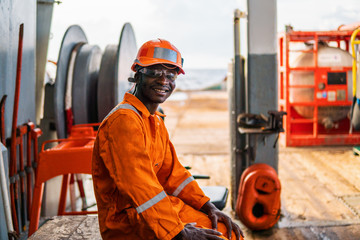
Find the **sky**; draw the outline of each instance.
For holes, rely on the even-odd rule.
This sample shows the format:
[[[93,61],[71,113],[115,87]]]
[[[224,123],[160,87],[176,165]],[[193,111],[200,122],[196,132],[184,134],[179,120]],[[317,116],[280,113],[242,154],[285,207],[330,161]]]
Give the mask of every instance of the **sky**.
[[[135,33],[138,48],[143,43],[151,39],[162,38],[169,40],[179,49],[185,59],[183,68],[202,68],[225,69],[233,56],[233,17],[235,9],[246,10],[246,0],[100,0],[61,0],[62,3],[54,5],[48,56],[50,60],[56,61],[62,38],[67,28],[74,24],[80,25],[86,34],[89,44],[99,46],[103,51],[108,44],[118,44],[122,27],[127,22],[131,23]],[[283,31],[285,25],[291,24],[295,29],[301,31],[312,30],[333,30],[344,24],[348,24],[360,21],[360,0],[277,0],[277,26],[278,32]]]

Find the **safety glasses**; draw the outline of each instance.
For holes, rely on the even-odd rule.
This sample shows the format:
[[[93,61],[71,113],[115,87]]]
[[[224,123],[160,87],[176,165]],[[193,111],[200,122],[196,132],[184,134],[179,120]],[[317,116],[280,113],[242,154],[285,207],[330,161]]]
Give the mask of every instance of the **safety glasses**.
[[[151,78],[159,78],[163,76],[165,76],[165,78],[171,81],[175,81],[178,75],[176,71],[171,69],[158,69],[146,68],[143,68],[139,69],[139,73],[140,72]]]

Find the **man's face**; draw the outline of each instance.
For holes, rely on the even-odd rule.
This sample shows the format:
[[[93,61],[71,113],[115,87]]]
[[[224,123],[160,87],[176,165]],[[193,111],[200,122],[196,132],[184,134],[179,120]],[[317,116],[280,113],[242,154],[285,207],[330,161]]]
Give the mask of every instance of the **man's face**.
[[[175,80],[177,76],[177,73],[175,69],[167,68],[162,65],[152,65],[154,66],[147,67],[139,70],[140,74],[136,92],[137,97],[146,105],[149,104],[159,104],[164,102],[172,93],[176,86]]]

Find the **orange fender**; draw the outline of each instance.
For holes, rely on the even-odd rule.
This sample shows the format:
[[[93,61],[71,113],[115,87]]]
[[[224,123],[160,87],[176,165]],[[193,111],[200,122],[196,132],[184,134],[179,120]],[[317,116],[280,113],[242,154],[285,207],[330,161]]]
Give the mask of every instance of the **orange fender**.
[[[246,169],[242,174],[239,189],[236,207],[236,212],[243,224],[252,230],[263,230],[271,228],[279,220],[280,214],[280,194],[281,186],[276,171],[271,167],[269,165],[260,163],[261,164],[255,164]]]

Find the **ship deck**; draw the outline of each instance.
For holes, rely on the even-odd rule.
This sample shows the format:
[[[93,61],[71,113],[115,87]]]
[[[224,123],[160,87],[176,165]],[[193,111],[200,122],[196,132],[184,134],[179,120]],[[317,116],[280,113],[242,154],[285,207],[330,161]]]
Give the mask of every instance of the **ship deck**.
[[[282,187],[281,198],[282,205],[281,212],[281,218],[277,225],[270,230],[255,232],[248,230],[237,220],[244,230],[246,239],[360,239],[360,157],[354,155],[351,146],[322,147],[304,147],[292,148],[279,146],[279,167],[278,172]],[[222,185],[230,188],[230,144],[228,102],[226,91],[208,91],[204,92],[177,93],[183,95],[182,101],[167,101],[163,107],[167,115],[166,122],[171,138],[181,162],[192,167],[191,171],[195,174],[205,174],[212,177],[208,180],[199,180],[200,185]],[[236,219],[229,200],[225,211]]]
[[[246,240],[259,239],[343,239],[360,239],[360,157],[353,154],[352,146],[287,148],[279,146],[279,167],[278,172],[282,187],[281,192],[281,219],[272,229],[254,232],[248,229],[237,219],[230,205],[230,197],[224,211],[231,215],[244,231]],[[198,180],[201,186],[221,185],[230,188],[230,144],[228,102],[226,91],[201,91],[197,92],[177,92],[162,106],[167,116],[165,121],[180,161],[185,165],[193,167],[190,171],[194,174],[203,174],[211,176],[211,179]],[[66,217],[55,217],[40,228],[31,239],[47,239],[46,236],[51,236],[51,239],[62,239],[66,237],[70,239],[99,239],[97,216],[78,216]]]

